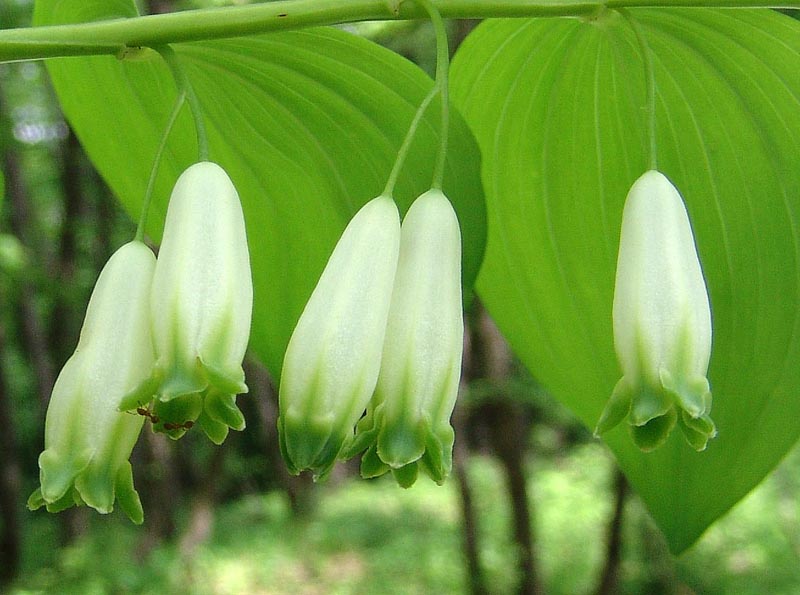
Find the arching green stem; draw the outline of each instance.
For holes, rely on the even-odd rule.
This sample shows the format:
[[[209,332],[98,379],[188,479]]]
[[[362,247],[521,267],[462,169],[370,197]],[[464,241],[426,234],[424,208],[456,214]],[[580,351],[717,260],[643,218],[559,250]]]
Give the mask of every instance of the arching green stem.
[[[180,91],[168,120],[165,129],[155,156],[153,165],[146,189],[141,212],[136,232],[135,239],[139,241],[143,241],[147,216],[151,202],[154,187],[160,162],[169,137],[186,99],[186,95],[185,91]]]
[[[439,92],[441,103],[441,125],[439,150],[433,176],[432,188],[441,189],[443,180],[448,144],[449,120],[449,44],[445,25],[440,13],[430,0],[412,0],[425,8],[429,15],[435,31],[437,50],[436,81],[435,87]]]
[[[428,93],[420,104],[410,125],[399,151],[385,187],[382,194],[386,196],[392,197],[399,173],[405,161],[408,151],[413,140],[420,122],[432,100],[436,97],[439,91],[436,84]]]
[[[644,66],[644,72],[646,84],[646,99],[647,129],[649,149],[649,169],[657,170],[656,119],[656,85],[654,68],[651,50],[641,30],[640,24],[632,16],[628,10],[619,8],[618,12],[625,18],[632,28],[638,43]]]
[[[400,149],[383,193],[386,196],[392,196],[397,179],[421,120],[433,99],[439,94],[441,101],[441,125],[439,149],[433,175],[432,188],[441,189],[447,153],[449,124],[449,48],[447,34],[443,19],[437,9],[429,0],[412,0],[425,8],[429,15],[434,28],[437,46],[437,64],[435,85],[422,101],[411,123]]]
[[[185,94],[188,103],[193,117],[197,136],[198,153],[199,161],[208,161],[209,157],[209,149],[202,109],[198,98],[180,63],[177,55],[171,47],[167,46],[161,46],[156,48],[169,67],[172,73],[179,91]]]
[[[111,19],[85,23],[0,30],[0,62],[80,55],[116,55],[127,48],[153,47],[182,42],[236,37],[281,30],[294,30],[306,27],[370,20],[419,19],[424,11],[415,3],[404,3],[399,9],[395,2],[384,0],[278,0],[237,6],[209,8],[131,18]],[[437,0],[437,7],[444,18],[591,17],[609,9],[638,6],[761,8],[800,8],[800,0],[782,0],[775,2],[760,0]]]

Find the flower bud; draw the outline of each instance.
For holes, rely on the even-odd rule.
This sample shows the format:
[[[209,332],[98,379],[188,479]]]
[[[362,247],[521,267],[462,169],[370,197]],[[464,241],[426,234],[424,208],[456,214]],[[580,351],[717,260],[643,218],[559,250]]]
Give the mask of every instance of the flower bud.
[[[711,395],[707,375],[712,339],[711,317],[709,300],[688,216],[680,194],[663,174],[652,170],[642,175],[631,188],[624,207],[617,265],[613,312],[613,323],[615,348],[623,375],[617,384],[597,426],[596,435],[609,430],[628,416],[634,442],[644,451],[653,450],[665,441],[677,422],[689,444],[700,452],[717,432],[710,417]]]
[[[304,469],[311,469],[317,477],[323,477],[330,471],[345,441],[352,438],[355,425],[363,413],[374,390],[378,375],[394,276],[396,271],[400,238],[400,225],[398,211],[391,197],[379,196],[362,207],[349,223],[337,244],[291,336],[284,359],[279,396],[280,414],[278,425],[281,449],[290,471],[297,473]]]
[[[442,483],[450,472],[454,434],[449,422],[458,392],[463,344],[461,273],[461,239],[458,219],[447,197],[439,189],[432,189],[417,198],[403,220],[399,260],[394,285],[380,371],[375,394],[370,404],[367,416],[358,423],[358,434],[349,451],[353,454],[367,447],[362,463],[362,474],[369,477],[392,470],[398,482],[406,488],[416,481],[418,462],[437,483]]]
[[[142,427],[144,417],[120,413],[118,407],[123,396],[148,377],[155,361],[149,324],[149,297],[156,259],[150,249],[140,242],[134,240],[118,249],[102,270],[91,297],[77,347],[57,378],[48,408],[45,427],[45,449],[39,457],[41,487],[29,499],[29,507],[33,509],[45,505],[52,513],[84,502],[102,513],[111,512],[115,498],[134,523],[142,523],[143,513],[139,497],[133,486],[131,466],[128,459]]]
[[[246,424],[235,403],[236,394],[247,392],[241,365],[249,339],[253,294],[244,218],[238,195],[230,179],[220,166],[209,162],[201,162],[191,166],[180,176],[171,195],[151,293],[152,327],[157,360],[153,376],[124,399],[123,409],[132,409],[156,396],[154,411],[159,420],[153,427],[177,439],[197,420],[210,439],[219,445],[224,441],[229,427],[240,431]]]

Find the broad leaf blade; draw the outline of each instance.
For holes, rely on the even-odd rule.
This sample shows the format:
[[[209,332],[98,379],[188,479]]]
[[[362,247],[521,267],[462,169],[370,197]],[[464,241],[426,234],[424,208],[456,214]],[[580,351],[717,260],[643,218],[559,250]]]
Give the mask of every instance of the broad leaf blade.
[[[657,85],[657,129],[659,167],[675,184],[686,200],[710,294],[714,324],[714,344],[709,375],[714,396],[712,415],[721,432],[704,453],[695,453],[677,432],[656,453],[639,453],[625,430],[612,431],[607,438],[622,467],[658,521],[675,553],[684,550],[715,520],[757,484],[779,461],[800,435],[800,341],[800,171],[795,164],[800,146],[800,86],[800,27],[790,19],[769,11],[651,10],[630,10],[640,23],[654,56]],[[560,20],[492,21],[480,26],[461,48],[453,66],[453,96],[477,136],[484,156],[483,171],[491,233],[477,290],[520,358],[551,392],[592,428],[620,375],[613,349],[611,311],[616,254],[624,198],[633,181],[647,169],[644,73],[639,49],[629,25],[618,15],[610,13],[595,21]]]
[[[202,104],[210,139],[211,159],[223,165],[237,187],[245,210],[253,271],[255,298],[251,347],[277,376],[288,338],[342,229],[360,206],[381,192],[413,113],[433,83],[424,73],[401,57],[363,39],[338,30],[320,29],[174,46]],[[138,214],[155,152],[177,92],[166,66],[155,53],[138,61],[100,57],[51,60],[48,67],[65,114],[100,172],[132,215]],[[460,217],[464,246],[464,281],[469,288],[474,280],[483,254],[485,224],[477,145],[463,121],[457,116],[451,128],[451,145],[445,177],[445,189]],[[192,121],[186,109],[175,126],[159,174],[147,231],[158,240],[170,190],[180,172],[197,159]],[[402,213],[430,185],[437,144],[438,108],[427,113],[395,193]],[[88,14],[96,18],[136,14],[120,0],[103,13],[106,2],[44,0],[37,3],[37,23],[66,22]]]

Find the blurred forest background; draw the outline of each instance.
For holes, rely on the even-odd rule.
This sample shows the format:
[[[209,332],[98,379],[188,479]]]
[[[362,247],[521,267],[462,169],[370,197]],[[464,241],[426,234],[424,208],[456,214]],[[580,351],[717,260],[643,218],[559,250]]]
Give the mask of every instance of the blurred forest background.
[[[38,484],[37,458],[43,446],[44,415],[55,377],[76,344],[87,301],[99,270],[113,251],[133,236],[134,224],[118,206],[63,119],[41,63],[0,64],[0,163],[7,185],[0,212],[0,593],[175,593],[364,594],[461,593],[484,594],[733,593],[800,593],[800,451],[794,449],[780,467],[687,553],[675,560],[634,493],[630,493],[606,448],[538,386],[517,362],[477,301],[469,313],[462,392],[454,418],[457,436],[454,475],[442,488],[423,478],[410,490],[401,490],[389,479],[361,481],[356,465],[340,465],[328,483],[313,485],[307,477],[289,477],[279,457],[276,429],[276,394],[267,371],[253,360],[246,365],[250,394],[238,398],[249,427],[217,447],[191,432],[178,443],[145,429],[132,457],[136,485],[144,503],[145,525],[136,528],[119,512],[103,517],[88,509],[74,509],[55,515],[25,510],[26,499]],[[391,48],[433,72],[435,43],[428,23],[361,24],[351,29]],[[33,0],[0,0],[0,29],[30,25]],[[152,1],[141,6],[142,12],[160,12],[225,4],[215,0]],[[450,22],[453,49],[476,23]]]

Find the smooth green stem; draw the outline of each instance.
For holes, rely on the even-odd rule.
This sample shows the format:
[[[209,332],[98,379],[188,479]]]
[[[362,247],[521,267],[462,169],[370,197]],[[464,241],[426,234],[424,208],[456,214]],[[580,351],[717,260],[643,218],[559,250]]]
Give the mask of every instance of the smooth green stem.
[[[619,13],[625,18],[632,28],[638,43],[644,66],[644,73],[646,85],[646,100],[647,130],[649,149],[649,169],[657,170],[656,114],[656,85],[655,74],[651,50],[638,22],[624,9],[618,9]]]
[[[368,20],[417,19],[427,16],[424,8],[414,3],[395,0],[280,0],[240,6],[204,9],[140,17],[112,19],[87,23],[16,29],[0,30],[0,62],[77,55],[124,54],[126,48],[155,47],[182,42],[237,37],[272,31],[298,29],[306,27]],[[778,0],[774,2],[758,0],[436,0],[436,6],[443,18],[556,17],[593,17],[607,9],[642,7],[800,8],[800,0]]]
[[[428,13],[434,28],[437,46],[436,87],[438,89],[441,103],[441,124],[439,152],[436,160],[431,187],[441,190],[443,182],[448,145],[449,125],[449,44],[445,24],[439,12],[430,0],[412,0],[423,6]]]
[[[196,94],[192,86],[181,65],[177,55],[171,47],[166,46],[156,48],[163,58],[169,67],[172,73],[179,91],[185,93],[194,121],[197,137],[198,153],[199,161],[208,161],[209,157],[209,149],[203,115],[202,107]]]
[[[401,146],[390,174],[386,185],[382,193],[383,196],[392,197],[398,177],[406,158],[417,129],[428,107],[433,100],[439,93],[438,87],[435,84],[420,104],[411,123]]]
[[[441,128],[439,149],[433,175],[432,188],[441,189],[443,180],[447,152],[449,125],[449,45],[444,21],[435,6],[428,0],[412,0],[425,8],[434,26],[437,46],[437,57],[436,80],[434,86],[420,104],[410,125],[399,151],[383,192],[383,196],[393,196],[394,189],[399,175],[419,125],[432,100],[438,95],[441,99]]]
[[[143,204],[134,240],[143,241],[144,237],[146,222],[159,167],[168,139],[186,100],[186,92],[182,90],[179,94],[168,120],[156,154],[150,176],[145,193]]]

